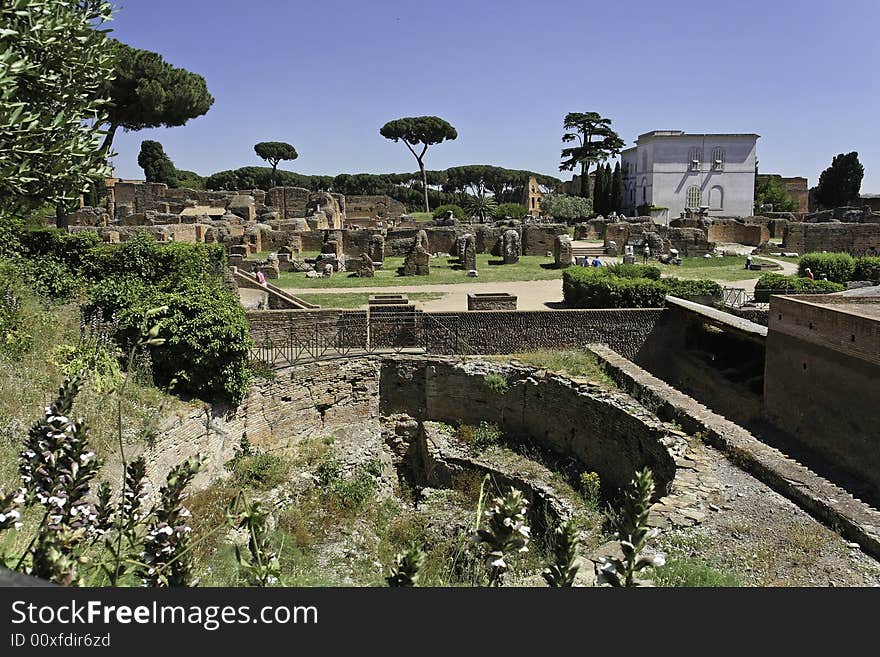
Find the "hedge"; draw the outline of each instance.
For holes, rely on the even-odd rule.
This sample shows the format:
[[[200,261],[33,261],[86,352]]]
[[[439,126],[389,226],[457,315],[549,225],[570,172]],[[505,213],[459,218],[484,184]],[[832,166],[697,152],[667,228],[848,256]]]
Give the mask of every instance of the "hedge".
[[[853,280],[858,280],[871,281],[876,283],[880,281],[880,257],[875,256],[871,257],[865,257],[857,258]]]
[[[755,288],[755,300],[759,302],[768,302],[771,294],[827,294],[844,290],[846,286],[836,282],[811,279],[774,273],[765,273],[759,278]]]
[[[645,278],[625,278],[614,275],[600,268],[569,268],[563,274],[563,291],[566,305],[575,308],[656,308],[664,306],[667,289],[661,282]]]
[[[661,276],[661,271],[657,266],[634,264],[627,264],[619,263],[605,267],[605,271],[609,274],[625,278],[645,278],[653,280],[660,280]]]
[[[832,282],[843,283],[852,280],[855,271],[856,261],[854,257],[848,253],[809,253],[800,258],[799,263],[798,274],[802,277],[806,276],[806,269],[810,268],[816,279],[820,279],[823,274]]]
[[[716,281],[705,279],[696,280],[688,279],[666,278],[661,280],[661,283],[665,285],[669,295],[685,299],[710,296],[716,298],[720,298],[722,294],[722,288]]]

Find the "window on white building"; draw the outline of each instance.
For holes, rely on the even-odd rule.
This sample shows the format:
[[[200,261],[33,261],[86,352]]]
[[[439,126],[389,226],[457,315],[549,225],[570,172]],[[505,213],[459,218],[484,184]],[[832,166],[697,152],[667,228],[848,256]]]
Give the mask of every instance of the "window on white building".
[[[647,171],[648,168],[647,163],[647,152],[643,152],[642,155],[642,162],[641,167],[643,171]]]
[[[724,155],[725,157],[724,149],[720,147],[713,148],[712,158],[713,162],[713,169],[720,171],[724,169]]]
[[[690,186],[687,191],[687,202],[686,207],[691,208],[699,208],[701,205],[702,197],[700,188],[697,186]]]
[[[692,171],[700,171],[702,162],[702,157],[701,148],[695,147],[690,149],[689,156],[689,169]]]
[[[646,178],[642,178],[642,204],[647,203],[647,193],[646,191],[647,187],[647,183]]]
[[[709,205],[710,209],[717,210],[723,209],[723,196],[724,194],[722,186],[714,186],[710,189],[709,196]]]

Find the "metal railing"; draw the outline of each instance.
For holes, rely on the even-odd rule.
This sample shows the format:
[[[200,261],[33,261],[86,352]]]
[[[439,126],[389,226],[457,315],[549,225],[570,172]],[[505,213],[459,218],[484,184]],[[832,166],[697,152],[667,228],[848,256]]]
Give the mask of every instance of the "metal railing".
[[[421,353],[456,354],[473,353],[470,346],[459,336],[458,315],[446,315],[442,319],[417,311],[359,311],[339,314],[335,321],[316,320],[312,322],[292,324],[282,331],[275,330],[253,335],[254,344],[251,350],[251,358],[272,367],[287,367],[303,363],[325,361],[361,355],[380,354]]]
[[[723,305],[731,307],[741,307],[749,301],[749,298],[746,290],[742,288],[724,287],[722,290],[722,301]]]

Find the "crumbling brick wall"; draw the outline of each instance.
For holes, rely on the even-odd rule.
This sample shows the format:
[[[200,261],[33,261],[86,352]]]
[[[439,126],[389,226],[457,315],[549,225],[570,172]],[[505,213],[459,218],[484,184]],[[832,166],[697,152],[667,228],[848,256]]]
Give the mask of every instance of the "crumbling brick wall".
[[[819,252],[823,251],[834,252],[847,252],[855,255],[880,254],[880,224],[866,223],[839,223],[835,222],[819,223],[789,222],[786,227],[783,236],[783,242],[786,250],[801,253]]]

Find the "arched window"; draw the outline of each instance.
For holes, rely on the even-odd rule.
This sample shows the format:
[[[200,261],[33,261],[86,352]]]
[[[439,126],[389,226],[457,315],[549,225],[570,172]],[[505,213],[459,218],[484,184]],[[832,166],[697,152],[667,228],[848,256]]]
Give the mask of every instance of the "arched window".
[[[646,193],[647,185],[647,179],[643,177],[642,182],[642,204],[647,203],[647,191]]]
[[[717,147],[713,149],[712,157],[713,163],[713,169],[719,171],[724,169],[724,159],[725,155],[723,147]]]
[[[687,208],[700,208],[702,199],[701,196],[701,189],[697,186],[690,186],[687,191]]]
[[[723,209],[723,196],[724,194],[722,186],[714,186],[710,189],[709,196],[709,205],[710,209],[719,210]]]
[[[702,150],[698,147],[694,147],[690,149],[689,156],[689,169],[692,171],[698,171],[701,169],[702,159]]]

